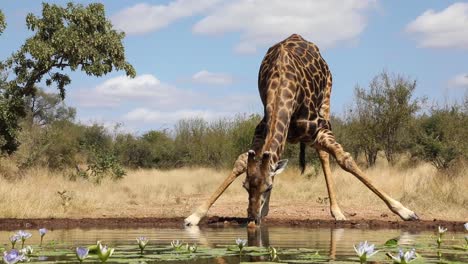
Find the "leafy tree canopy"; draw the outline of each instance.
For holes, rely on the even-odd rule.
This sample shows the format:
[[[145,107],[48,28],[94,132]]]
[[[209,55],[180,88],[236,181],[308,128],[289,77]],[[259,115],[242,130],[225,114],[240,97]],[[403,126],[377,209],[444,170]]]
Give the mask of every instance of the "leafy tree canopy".
[[[35,96],[37,84],[44,80],[47,86],[55,85],[58,90],[62,99],[65,97],[65,87],[72,81],[66,72],[80,70],[91,76],[102,76],[114,70],[124,70],[127,76],[134,77],[136,73],[132,65],[126,61],[122,41],[125,34],[114,30],[110,21],[106,19],[104,5],[96,3],[85,6],[79,4],[69,3],[64,7],[54,4],[43,3],[42,16],[37,16],[31,13],[26,16],[26,24],[28,29],[34,32],[33,36],[27,39],[20,49],[4,62],[0,62],[0,121],[0,151],[9,153],[13,152],[17,146],[16,137],[19,120],[26,115],[23,98],[27,96]],[[5,27],[4,16],[0,12],[0,34]]]
[[[68,69],[74,71],[79,69],[92,76],[102,76],[114,70],[124,70],[128,76],[135,77],[135,70],[125,59],[124,48],[122,42],[125,33],[113,30],[111,22],[106,19],[103,4],[91,4],[85,7],[78,4],[68,3],[65,8],[54,4],[43,3],[42,17],[38,17],[31,13],[27,15],[26,20],[27,27],[35,33],[32,37],[28,38],[23,46],[7,61],[7,65],[12,68],[16,78],[12,81],[12,85],[22,88],[24,96],[34,94],[34,84],[40,82],[45,74],[48,74],[45,81],[48,86],[55,83],[63,99],[65,95],[65,86],[71,82],[69,76],[61,71]]]
[[[5,31],[6,25],[5,18],[3,13],[0,9],[0,34],[3,33],[4,29]]]

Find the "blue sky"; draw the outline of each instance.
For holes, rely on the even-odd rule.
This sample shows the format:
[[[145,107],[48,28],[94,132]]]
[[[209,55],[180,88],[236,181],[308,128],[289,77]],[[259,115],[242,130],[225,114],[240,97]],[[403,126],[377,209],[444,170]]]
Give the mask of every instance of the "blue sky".
[[[116,123],[123,123],[125,129],[138,133],[151,129],[171,128],[178,119],[199,116],[210,120],[242,113],[262,112],[262,108],[257,89],[257,75],[259,65],[268,47],[293,33],[298,33],[318,45],[334,76],[331,108],[333,113],[342,114],[345,107],[351,103],[355,84],[367,85],[372,78],[384,69],[391,72],[404,74],[417,80],[416,96],[428,96],[429,100],[441,102],[457,100],[466,94],[468,89],[468,66],[466,62],[468,47],[468,2],[427,0],[409,1],[347,0],[316,1],[312,0],[234,0],[173,0],[169,1],[103,1],[108,16],[116,27],[128,33],[124,41],[128,61],[137,69],[137,78],[131,80],[124,78],[122,72],[115,72],[101,78],[89,77],[80,72],[72,73],[72,82],[68,89],[67,104],[77,108],[79,120],[86,123],[97,121],[109,126]],[[41,1],[12,1],[3,1],[1,7],[7,18],[8,28],[0,38],[0,59],[4,59],[20,46],[30,33],[25,26],[25,17],[28,12],[40,13]],[[46,1],[64,5],[67,1]],[[84,4],[94,1],[75,1]]]

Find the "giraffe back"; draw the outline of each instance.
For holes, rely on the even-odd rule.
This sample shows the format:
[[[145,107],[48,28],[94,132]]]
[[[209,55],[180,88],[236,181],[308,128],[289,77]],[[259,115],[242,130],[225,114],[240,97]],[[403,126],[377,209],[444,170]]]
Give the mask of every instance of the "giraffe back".
[[[313,141],[317,128],[326,126],[329,127],[329,113],[330,97],[332,82],[332,77],[327,64],[321,55],[317,46],[311,42],[307,41],[297,34],[293,35],[271,47],[265,56],[260,67],[258,81],[260,96],[265,109],[265,117],[268,119],[277,117],[290,120],[282,123],[289,127],[288,141],[293,142],[304,142]],[[288,109],[289,115],[281,114],[284,109]]]

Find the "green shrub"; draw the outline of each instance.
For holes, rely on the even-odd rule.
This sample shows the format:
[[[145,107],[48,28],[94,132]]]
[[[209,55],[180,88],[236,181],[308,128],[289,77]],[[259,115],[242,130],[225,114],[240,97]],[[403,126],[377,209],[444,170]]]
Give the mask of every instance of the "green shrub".
[[[432,163],[438,169],[448,169],[456,160],[468,158],[468,144],[466,137],[468,134],[468,117],[467,112],[462,110],[461,106],[455,105],[442,108],[432,108],[430,115],[422,115],[417,122],[417,126],[414,138],[415,143],[412,149],[413,156]]]

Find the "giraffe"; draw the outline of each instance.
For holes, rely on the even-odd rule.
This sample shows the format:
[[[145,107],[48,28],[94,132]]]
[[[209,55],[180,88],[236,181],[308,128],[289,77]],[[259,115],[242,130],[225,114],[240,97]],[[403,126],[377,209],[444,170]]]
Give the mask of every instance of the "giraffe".
[[[268,214],[270,196],[275,176],[282,172],[287,164],[287,160],[280,160],[286,142],[293,143],[300,143],[300,161],[303,171],[305,166],[304,151],[307,146],[315,148],[320,159],[326,183],[330,204],[330,213],[337,220],[347,220],[337,202],[329,161],[330,155],[334,158],[342,169],[352,174],[380,198],[384,201],[391,211],[398,215],[404,220],[419,220],[418,216],[413,212],[375,186],[356,164],[353,159],[336,140],[330,126],[330,97],[332,85],[332,76],[327,64],[321,55],[317,46],[297,34],[293,34],[284,40],[269,48],[260,66],[258,81],[258,88],[264,108],[264,117],[256,127],[250,150],[240,155],[234,164],[234,168],[230,174],[212,195],[189,216],[185,220],[186,225],[197,225],[206,214],[208,210],[229,185],[241,174],[246,173],[246,178],[243,184],[249,195],[249,203],[247,211],[249,221],[260,224],[262,218]]]

